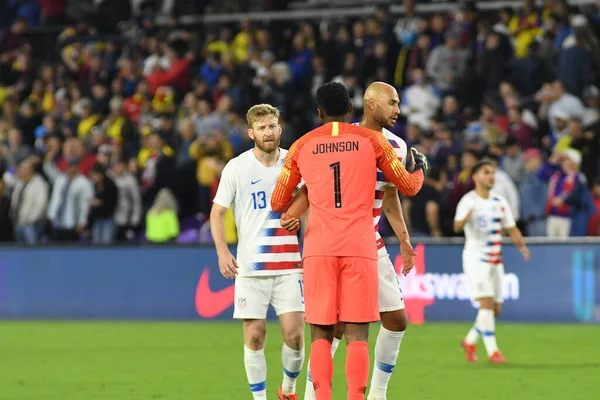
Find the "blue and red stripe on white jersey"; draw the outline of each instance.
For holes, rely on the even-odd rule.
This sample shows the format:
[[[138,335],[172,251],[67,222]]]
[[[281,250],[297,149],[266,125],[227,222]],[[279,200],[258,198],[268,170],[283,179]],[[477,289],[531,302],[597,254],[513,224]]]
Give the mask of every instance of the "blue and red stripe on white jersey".
[[[271,211],[268,218],[264,223],[259,235],[256,239],[257,248],[253,259],[252,270],[256,272],[263,271],[281,271],[298,269],[302,268],[302,264],[298,239],[296,234],[288,231],[280,226],[281,213]]]
[[[469,256],[482,262],[495,265],[502,265],[502,245],[503,229],[508,229],[515,226],[515,222],[507,202],[504,198],[492,192],[489,198],[485,199],[477,195],[474,190],[464,196],[458,204],[456,213],[455,220],[463,220],[472,209],[471,217],[464,227],[465,235],[465,244],[464,253]]]
[[[382,201],[385,190],[388,187],[393,187],[395,186],[386,180],[382,172],[378,168],[377,173],[377,179],[375,191],[375,195],[373,209],[373,219],[377,245],[379,255],[387,253],[384,242],[379,232],[379,222],[381,217]],[[388,130],[384,128],[382,133],[388,140],[396,152],[400,161],[404,164],[406,164],[407,146],[404,140],[398,137]]]
[[[280,226],[280,213],[273,212],[270,207],[270,199],[277,179],[282,167],[287,150],[281,149],[278,163],[272,167],[266,167],[257,160],[252,150],[246,151],[230,161],[223,171],[216,196],[213,202],[227,208],[232,207],[238,234],[238,242],[236,258],[239,276],[257,276],[280,275],[297,272],[302,268],[299,244],[297,234],[288,232]]]

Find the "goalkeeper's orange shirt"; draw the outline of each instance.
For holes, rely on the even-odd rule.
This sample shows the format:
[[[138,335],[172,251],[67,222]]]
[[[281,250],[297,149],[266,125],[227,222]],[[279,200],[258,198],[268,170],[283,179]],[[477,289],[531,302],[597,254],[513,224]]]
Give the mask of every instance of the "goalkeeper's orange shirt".
[[[376,185],[377,167],[382,171],[387,179],[398,187],[403,194],[413,197],[421,189],[424,178],[422,171],[408,173],[398,158],[393,148],[381,133],[358,126],[339,122],[331,122],[309,132],[293,144],[286,156],[271,199],[271,206],[274,211],[286,211],[295,189],[303,178],[307,187],[310,210],[302,257],[320,256],[363,257],[377,260],[377,251],[373,235],[373,201]]]

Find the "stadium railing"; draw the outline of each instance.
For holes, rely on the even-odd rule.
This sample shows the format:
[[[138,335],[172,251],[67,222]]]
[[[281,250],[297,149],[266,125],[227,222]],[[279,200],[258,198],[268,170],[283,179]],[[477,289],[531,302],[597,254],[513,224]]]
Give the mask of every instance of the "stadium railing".
[[[341,1],[335,2],[327,1],[325,7],[312,6],[312,8],[295,8],[284,11],[259,11],[244,13],[233,13],[213,14],[207,13],[201,16],[187,15],[180,18],[179,22],[184,25],[230,23],[244,20],[259,21],[274,21],[289,20],[326,19],[374,16],[377,7],[372,4],[365,5],[365,2],[356,3],[352,1],[352,6],[345,6],[346,2]],[[438,2],[434,0],[426,2],[419,2],[415,10],[420,13],[431,13],[455,10],[460,7],[460,2]],[[477,2],[478,9],[486,11],[491,10],[497,10],[507,7],[518,8],[522,7],[522,1],[491,0],[483,2]],[[404,7],[400,5],[390,4],[390,11],[391,15],[400,15],[404,13]],[[575,5],[595,4],[595,0],[571,0],[568,4]],[[164,17],[158,20],[159,24],[168,24],[168,18]],[[543,1],[536,1],[537,4],[542,5]]]

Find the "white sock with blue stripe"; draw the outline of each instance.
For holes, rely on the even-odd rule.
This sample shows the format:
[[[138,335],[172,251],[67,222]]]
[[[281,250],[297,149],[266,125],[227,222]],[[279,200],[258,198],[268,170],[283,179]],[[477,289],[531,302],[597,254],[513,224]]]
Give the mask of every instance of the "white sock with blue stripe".
[[[385,399],[388,385],[397,360],[402,339],[404,335],[404,331],[400,332],[396,332],[390,331],[381,326],[379,332],[376,342],[375,349],[375,364],[371,381],[368,399]]]
[[[316,396],[312,380],[310,368],[310,359],[309,359],[307,371],[307,380],[306,384],[304,400],[316,400]],[[331,347],[331,354],[333,358],[341,340],[334,337]]]
[[[490,356],[499,350],[497,345],[495,333],[495,318],[494,311],[489,309],[480,309],[476,321],[476,327],[480,332],[483,338],[483,340],[488,356]]]
[[[471,329],[468,333],[465,339],[466,344],[471,345],[476,345],[478,341],[481,334],[476,325],[477,323],[476,321],[476,323]]]
[[[266,394],[266,382],[267,368],[266,361],[263,349],[254,351],[245,346],[244,347],[244,361],[247,377],[253,396],[255,400],[259,399],[263,400],[267,399]]]
[[[282,394],[296,394],[296,381],[302,369],[304,358],[304,346],[299,350],[294,350],[284,343],[282,350],[282,361],[284,373],[282,387]]]

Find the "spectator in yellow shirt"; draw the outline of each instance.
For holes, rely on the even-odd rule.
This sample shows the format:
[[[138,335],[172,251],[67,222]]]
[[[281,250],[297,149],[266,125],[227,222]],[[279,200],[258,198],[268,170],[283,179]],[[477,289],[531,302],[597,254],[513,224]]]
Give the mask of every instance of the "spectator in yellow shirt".
[[[166,188],[164,188],[159,191],[153,204],[146,215],[146,236],[147,240],[153,243],[165,243],[175,241],[180,233],[180,228],[177,213],[177,202],[171,191]]]
[[[222,131],[216,130],[209,134],[201,136],[190,145],[189,153],[192,159],[197,160],[197,178],[200,190],[200,211],[208,215],[211,205],[213,187],[217,184],[221,173],[225,165],[234,155],[234,150]]]

